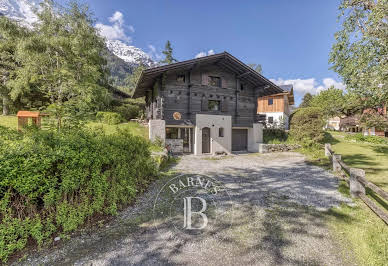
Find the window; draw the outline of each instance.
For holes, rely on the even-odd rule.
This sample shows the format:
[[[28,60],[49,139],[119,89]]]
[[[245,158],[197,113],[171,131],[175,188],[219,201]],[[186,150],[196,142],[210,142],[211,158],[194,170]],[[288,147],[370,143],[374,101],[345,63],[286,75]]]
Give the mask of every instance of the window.
[[[268,100],[268,105],[273,105],[273,99],[271,98],[269,99]]]
[[[222,128],[219,128],[219,137],[224,137],[224,128],[220,127]]]
[[[185,83],[185,75],[178,75],[176,81],[177,79],[177,82],[181,83]]]
[[[166,128],[166,139],[178,139],[178,129],[180,128]]]
[[[220,77],[210,76],[209,77],[209,84],[210,86],[221,87],[221,79]]]
[[[240,84],[240,90],[243,91],[244,89],[244,85],[242,84]]]
[[[220,109],[220,101],[213,100],[209,100],[208,103],[208,110],[211,111],[219,111]]]
[[[268,117],[268,123],[273,124],[274,120],[273,117]]]

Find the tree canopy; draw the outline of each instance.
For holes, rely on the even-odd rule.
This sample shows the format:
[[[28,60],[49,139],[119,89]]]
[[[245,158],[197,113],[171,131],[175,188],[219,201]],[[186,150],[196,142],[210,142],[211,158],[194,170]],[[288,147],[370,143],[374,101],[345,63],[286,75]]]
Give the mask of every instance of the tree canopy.
[[[165,55],[165,59],[160,62],[160,63],[165,64],[171,64],[175,62],[179,62],[173,56],[173,49],[169,40],[168,40],[165,46],[165,50],[161,52]]]
[[[340,19],[342,23],[342,28],[335,35],[336,42],[333,45],[329,60],[332,64],[332,68],[342,77],[348,89],[363,98],[365,103],[370,107],[374,107],[388,101],[388,29],[388,0],[342,0],[340,7]]]
[[[107,96],[107,76],[106,61],[103,56],[105,45],[104,39],[100,37],[95,27],[93,26],[94,22],[87,6],[82,5],[72,2],[65,7],[58,6],[52,1],[47,0],[43,2],[41,11],[38,13],[39,21],[23,38],[16,36],[18,38],[13,59],[18,62],[18,66],[12,70],[12,79],[7,80],[7,85],[10,89],[9,95],[13,101],[23,98],[27,98],[30,102],[35,101],[37,97],[26,97],[32,93],[37,92],[42,95],[39,106],[44,107],[50,106],[49,110],[53,111],[58,120],[58,126],[60,127],[62,118],[68,116],[74,117],[81,114],[98,108]],[[13,25],[21,32],[22,27]],[[1,24],[2,32],[7,28]]]
[[[310,107],[310,103],[313,97],[314,96],[310,95],[312,94],[307,92],[303,97],[302,102],[299,106],[301,108],[303,108]]]

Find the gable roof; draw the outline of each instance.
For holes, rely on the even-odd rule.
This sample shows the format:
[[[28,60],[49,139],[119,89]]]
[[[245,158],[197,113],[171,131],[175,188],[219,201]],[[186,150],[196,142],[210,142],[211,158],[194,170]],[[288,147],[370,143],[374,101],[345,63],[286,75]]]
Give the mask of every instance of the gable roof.
[[[251,84],[260,89],[260,95],[262,96],[280,93],[284,93],[285,91],[275,84],[227,52],[216,54],[180,62],[162,66],[147,69],[142,72],[134,92],[133,95],[134,98],[145,96],[145,91],[151,88],[158,77],[162,74],[169,71],[184,70],[189,70],[197,66],[211,64],[215,64],[221,68],[236,74],[240,80]]]

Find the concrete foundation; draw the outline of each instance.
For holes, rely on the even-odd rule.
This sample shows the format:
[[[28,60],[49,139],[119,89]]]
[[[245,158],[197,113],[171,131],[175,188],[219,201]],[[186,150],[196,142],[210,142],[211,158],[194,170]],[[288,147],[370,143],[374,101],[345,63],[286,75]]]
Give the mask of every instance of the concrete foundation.
[[[152,142],[153,141],[160,139],[163,143],[165,143],[166,135],[165,124],[165,120],[150,120],[149,123],[149,138]]]

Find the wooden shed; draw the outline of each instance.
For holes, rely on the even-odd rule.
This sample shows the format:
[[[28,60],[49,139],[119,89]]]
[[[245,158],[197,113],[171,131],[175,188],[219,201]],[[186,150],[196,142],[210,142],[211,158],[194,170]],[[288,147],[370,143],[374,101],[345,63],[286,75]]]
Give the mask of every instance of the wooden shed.
[[[18,130],[20,130],[27,125],[28,125],[28,121],[31,117],[32,123],[32,124],[40,128],[41,126],[41,117],[45,115],[41,114],[39,111],[20,111],[17,113],[18,121]]]

